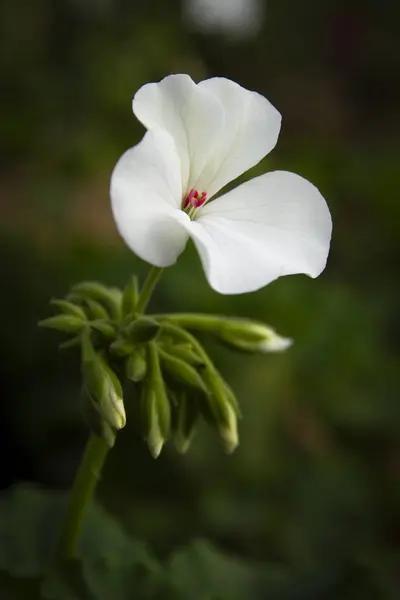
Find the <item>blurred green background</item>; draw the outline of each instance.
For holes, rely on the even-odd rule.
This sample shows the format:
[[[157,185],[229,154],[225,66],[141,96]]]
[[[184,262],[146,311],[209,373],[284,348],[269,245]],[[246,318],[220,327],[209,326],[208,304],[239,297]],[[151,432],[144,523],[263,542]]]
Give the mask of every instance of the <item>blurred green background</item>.
[[[80,279],[98,279],[109,285],[123,285],[133,271],[144,277],[149,268],[126,249],[117,235],[109,207],[108,189],[111,170],[122,152],[139,141],[144,130],[131,113],[131,97],[140,86],[175,72],[189,73],[195,80],[223,75],[267,96],[283,115],[283,128],[276,150],[246,176],[272,169],[292,170],[311,180],[322,191],[332,211],[334,230],[327,270],[315,281],[303,276],[283,278],[257,293],[233,297],[219,295],[209,289],[196,254],[191,246],[162,279],[150,304],[153,311],[217,312],[259,318],[295,340],[293,348],[283,355],[256,357],[237,355],[211,344],[209,350],[239,396],[244,416],[240,424],[241,445],[233,456],[224,456],[215,437],[204,427],[197,435],[187,456],[181,457],[168,447],[157,461],[151,459],[135,423],[135,406],[128,407],[130,418],[108,460],[98,492],[102,504],[138,538],[150,543],[160,557],[197,537],[208,537],[221,551],[249,560],[288,566],[294,575],[291,585],[273,598],[387,599],[400,598],[400,424],[398,340],[400,334],[398,274],[400,214],[398,198],[400,96],[398,35],[399,5],[393,2],[254,0],[149,0],[142,2],[131,0],[2,0],[0,23],[2,106],[0,220],[1,319],[0,374],[2,387],[0,451],[2,488],[24,479],[51,488],[69,488],[87,435],[80,408],[79,358],[72,353],[57,351],[58,336],[37,329],[36,322],[49,314],[48,298],[63,295]]]

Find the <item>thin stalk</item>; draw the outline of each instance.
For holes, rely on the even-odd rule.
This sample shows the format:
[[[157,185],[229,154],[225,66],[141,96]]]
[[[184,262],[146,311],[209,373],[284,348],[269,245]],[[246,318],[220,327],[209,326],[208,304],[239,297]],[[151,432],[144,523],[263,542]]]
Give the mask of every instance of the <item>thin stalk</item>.
[[[60,561],[76,557],[76,549],[84,517],[92,499],[95,487],[100,477],[101,472],[105,459],[110,448],[103,439],[95,435],[91,435],[87,443],[82,460],[76,474],[72,489],[70,493],[69,501],[65,518],[61,530],[56,550],[56,559]]]
[[[220,315],[211,315],[191,313],[173,313],[169,314],[156,314],[151,317],[161,322],[167,321],[172,324],[185,328],[215,333],[221,325],[221,321],[226,320],[228,318]]]
[[[163,271],[163,268],[153,266],[150,271],[141,290],[138,302],[136,308],[136,312],[140,314],[144,312],[150,299],[152,293],[157,282]]]

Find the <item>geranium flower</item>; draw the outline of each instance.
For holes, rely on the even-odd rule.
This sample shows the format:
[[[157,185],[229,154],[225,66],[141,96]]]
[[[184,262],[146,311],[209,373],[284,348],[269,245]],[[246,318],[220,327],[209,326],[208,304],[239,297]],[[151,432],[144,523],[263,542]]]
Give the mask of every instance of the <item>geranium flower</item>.
[[[195,84],[188,75],[170,75],[158,83],[145,84],[133,98],[133,112],[148,130],[141,142],[125,152],[116,165],[111,180],[111,196],[113,213],[119,232],[129,247],[142,259],[159,267],[171,266],[184,249],[190,236],[197,247],[209,284],[217,291],[224,294],[244,293],[259,289],[282,275],[304,273],[312,277],[318,276],[325,267],[331,235],[331,218],[326,202],[315,186],[298,175],[283,171],[274,171],[254,178],[213,200],[213,196],[226,185],[255,165],[274,148],[280,131],[281,115],[266,98],[224,78],[213,78]]]

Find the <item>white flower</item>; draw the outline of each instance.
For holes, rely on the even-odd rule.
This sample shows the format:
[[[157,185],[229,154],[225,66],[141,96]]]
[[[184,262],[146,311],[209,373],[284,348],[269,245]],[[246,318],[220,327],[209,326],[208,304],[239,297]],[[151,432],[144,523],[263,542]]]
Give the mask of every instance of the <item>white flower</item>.
[[[318,276],[325,267],[331,235],[331,217],[325,201],[317,189],[305,179],[292,173],[281,171],[267,173],[242,184],[211,202],[211,198],[228,183],[258,163],[276,145],[282,117],[266,98],[224,78],[213,78],[195,84],[188,75],[170,75],[160,82],[144,85],[133,98],[133,112],[148,130],[141,142],[124,153],[116,165],[111,180],[111,198],[114,217],[120,233],[127,244],[139,257],[152,264],[161,267],[172,265],[184,249],[190,236],[196,245],[209,283],[216,291],[226,294],[242,293],[257,290],[282,275],[304,273],[312,277]]]

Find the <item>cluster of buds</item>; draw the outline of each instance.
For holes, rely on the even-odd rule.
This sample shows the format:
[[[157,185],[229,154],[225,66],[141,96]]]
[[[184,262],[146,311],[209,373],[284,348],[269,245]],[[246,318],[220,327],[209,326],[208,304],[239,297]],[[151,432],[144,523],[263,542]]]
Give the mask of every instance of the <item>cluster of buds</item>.
[[[176,449],[183,454],[189,448],[197,422],[202,417],[217,431],[226,451],[231,453],[238,444],[237,419],[241,414],[234,394],[191,330],[201,330],[211,334],[236,349],[255,352],[281,351],[290,345],[290,340],[278,336],[275,331],[257,322],[210,315],[175,314],[146,316],[137,312],[139,294],[137,278],[133,277],[124,291],[94,282],[84,282],[74,286],[65,299],[52,301],[59,314],[41,321],[40,325],[70,334],[69,338],[61,344],[61,348],[78,347],[82,350],[83,403],[84,413],[93,433],[104,438],[111,447],[114,443],[117,431],[125,426],[126,420],[123,396],[123,390],[128,381],[133,389],[130,411],[140,419],[151,455],[156,458],[169,438],[173,439]]]

